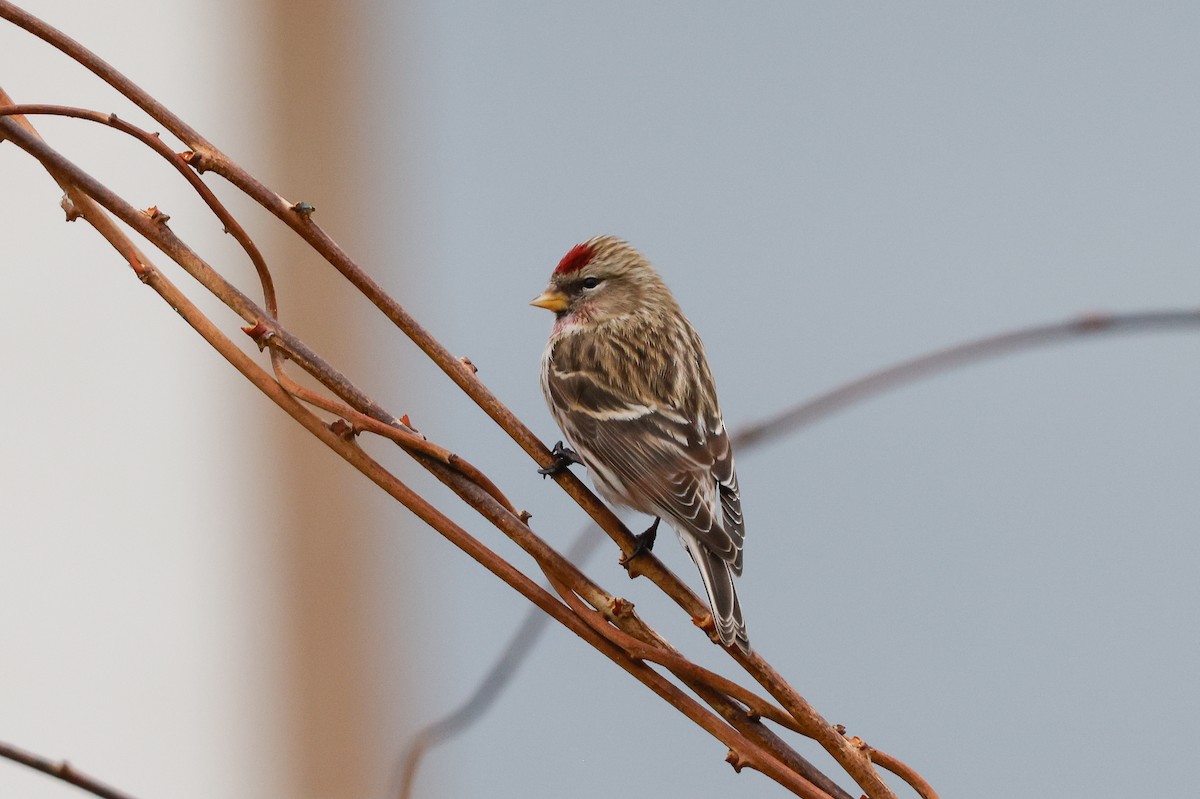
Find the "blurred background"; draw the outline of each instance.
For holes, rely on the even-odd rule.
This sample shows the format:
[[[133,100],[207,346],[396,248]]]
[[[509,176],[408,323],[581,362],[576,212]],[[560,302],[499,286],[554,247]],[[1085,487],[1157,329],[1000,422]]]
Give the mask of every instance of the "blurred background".
[[[289,200],[308,200],[328,231],[549,443],[558,438],[538,390],[538,363],[552,319],[526,304],[570,245],[604,231],[627,237],[656,263],[705,340],[732,430],[874,368],[967,338],[1089,311],[1194,306],[1200,300],[1199,7],[1189,3],[839,4],[282,3],[27,2],[24,6],[100,53]],[[0,366],[6,435],[0,474],[0,738],[79,767],[137,796],[385,797],[408,736],[470,693],[525,612],[527,604],[306,436],[211,351],[83,224],[63,225],[57,188],[27,155],[0,143]],[[895,391],[738,457],[750,538],[740,590],[753,643],[827,718],[913,765],[946,796],[1166,794],[1191,777],[1189,752],[1200,738],[1198,527],[1200,516],[1200,343],[1195,332],[1096,338],[993,361]],[[724,749],[564,630],[553,629],[485,720],[425,760],[416,797],[561,795],[782,796],[773,782],[723,764]],[[403,338],[263,214],[223,192],[274,263],[285,322],[391,410],[485,469],[554,545],[566,549],[585,517]],[[113,132],[70,121],[38,121],[46,138],[140,207],[157,204],[212,263],[256,294],[249,265],[167,168]],[[19,102],[61,102],[144,119],[78,66],[8,23],[0,23],[0,84]],[[588,570],[702,663],[729,673],[726,660],[644,581],[628,581],[607,546]],[[529,568],[522,554],[384,446],[370,448],[487,543]],[[74,789],[0,761],[0,796],[63,797]],[[687,556],[668,537],[656,552],[695,586]],[[813,745],[799,749],[834,770]]]

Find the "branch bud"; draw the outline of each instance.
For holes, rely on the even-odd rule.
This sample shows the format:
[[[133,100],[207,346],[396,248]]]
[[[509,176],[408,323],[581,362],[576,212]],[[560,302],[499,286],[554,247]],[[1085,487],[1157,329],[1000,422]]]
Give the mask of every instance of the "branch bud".
[[[358,434],[354,427],[343,419],[337,419],[329,425],[331,431],[336,435],[348,441],[353,439]]]
[[[170,216],[160,211],[157,206],[152,206],[142,212],[154,222],[161,225],[165,225],[170,220]]]
[[[73,222],[82,216],[81,212],[76,208],[68,193],[64,193],[60,205],[65,213],[67,222]]]
[[[207,170],[206,162],[204,158],[201,154],[191,150],[187,150],[178,154],[181,159],[187,164],[201,174]]]
[[[618,619],[631,617],[634,610],[634,604],[627,599],[622,597],[613,597],[609,603],[609,612],[612,617]]]
[[[264,350],[268,342],[275,334],[273,330],[265,324],[262,320],[257,320],[254,325],[242,328],[243,332],[247,334],[255,343],[258,347],[260,351]]]

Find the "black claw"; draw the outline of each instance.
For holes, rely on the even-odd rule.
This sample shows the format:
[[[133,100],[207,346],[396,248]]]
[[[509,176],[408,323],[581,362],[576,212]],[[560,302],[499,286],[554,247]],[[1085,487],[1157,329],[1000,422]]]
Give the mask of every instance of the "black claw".
[[[573,450],[564,446],[563,441],[558,441],[551,450],[556,459],[554,463],[547,467],[540,468],[536,471],[544,477],[556,475],[566,470],[573,464],[582,464],[583,462]]]
[[[655,542],[658,528],[661,518],[656,517],[653,523],[642,533],[634,536],[638,543],[628,559],[632,559],[644,553],[651,552]]]

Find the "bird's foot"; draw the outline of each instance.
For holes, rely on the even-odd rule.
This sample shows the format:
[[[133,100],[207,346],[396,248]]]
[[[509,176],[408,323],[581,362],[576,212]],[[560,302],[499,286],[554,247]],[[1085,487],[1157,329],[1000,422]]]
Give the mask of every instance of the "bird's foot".
[[[555,456],[555,462],[549,466],[537,469],[537,472],[544,477],[557,475],[566,470],[573,464],[583,464],[576,452],[569,448],[564,446],[563,441],[558,441],[551,450],[551,454]]]
[[[657,530],[662,518],[655,518],[654,522],[643,532],[634,536],[637,544],[629,555],[620,559],[623,565],[627,564],[642,554],[651,552],[656,541]]]
[[[653,523],[642,533],[635,536],[638,543],[631,556],[632,558],[644,553],[651,552],[655,543],[657,534],[657,529],[661,521],[661,517],[656,517]]]

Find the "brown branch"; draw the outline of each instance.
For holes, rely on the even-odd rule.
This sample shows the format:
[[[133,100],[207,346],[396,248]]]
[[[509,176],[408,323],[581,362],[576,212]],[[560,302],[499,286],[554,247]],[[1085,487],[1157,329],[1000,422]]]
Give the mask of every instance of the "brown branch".
[[[1131,313],[1087,313],[1063,321],[1007,331],[960,343],[893,364],[844,383],[772,416],[732,431],[731,441],[740,458],[760,445],[781,439],[850,406],[911,383],[957,368],[1037,347],[1067,342],[1094,334],[1149,332],[1200,327],[1200,310],[1179,309]],[[451,714],[429,726],[435,727],[452,718],[476,719],[496,697],[491,693],[501,691],[533,647],[538,632],[549,620],[535,610],[530,612],[503,653],[470,698]],[[591,555],[596,538],[593,526],[587,526],[576,537],[568,556],[581,567]],[[447,731],[432,737],[428,745],[439,743],[466,726],[469,722],[451,724]],[[872,755],[874,761],[891,771],[889,755],[886,762]],[[529,646],[516,647],[516,641],[527,641]]]
[[[542,632],[546,629],[550,619],[534,607],[528,613],[498,658],[473,692],[457,709],[424,727],[414,735],[398,764],[398,788],[394,793],[403,799],[411,796],[418,767],[428,749],[445,742],[478,720],[489,708],[536,646]],[[785,715],[777,717],[764,709],[751,706],[749,714],[744,713],[730,720],[744,734],[753,736],[834,799],[853,799],[850,795],[788,746],[765,726],[753,720],[751,713],[768,718],[790,729],[795,729],[796,722]],[[603,539],[594,527],[589,526],[575,540],[565,554],[566,558],[578,566],[587,561]],[[701,680],[696,680],[696,690],[704,690]],[[686,674],[686,667],[677,670]]]
[[[551,619],[535,607],[530,609],[499,657],[489,669],[472,694],[456,709],[418,731],[401,757],[398,766],[398,789],[392,793],[404,799],[411,797],[418,767],[428,749],[451,738],[478,720],[490,707],[536,645]],[[565,556],[576,564],[587,559],[588,550],[593,550],[602,539],[595,528],[589,527],[590,535],[579,537]]]
[[[278,325],[265,322],[266,314],[171,233],[163,224],[140,213],[68,161],[34,139],[23,141],[15,134],[14,140],[52,170],[72,170],[75,183],[182,266],[221,300],[249,321],[256,319],[255,328],[268,328],[263,334],[275,346],[286,346],[289,355],[341,397],[376,418],[397,421],[359,392],[341,375]],[[537,462],[544,466],[553,458],[547,449],[467,370],[392,300],[318,229],[310,224],[305,228],[317,244],[326,244],[326,256],[434,359],[469,394],[528,451],[541,449],[545,457]],[[753,675],[793,712],[802,711],[801,724],[821,723],[828,730],[817,738],[868,793],[880,797],[892,796],[890,791],[875,774],[868,761],[848,746],[816,712],[772,670],[762,672],[762,659],[749,660],[739,653],[733,653],[747,668],[759,663],[760,674]],[[636,542],[612,512],[573,475],[564,473],[555,478],[621,544],[626,556],[635,551]],[[709,613],[700,599],[654,557],[644,555],[638,558],[639,572],[649,576],[698,619]],[[529,532],[525,525],[514,526],[501,516],[490,519],[540,560],[559,556]],[[254,197],[283,218],[296,219],[296,213],[283,214],[282,200],[274,195]],[[570,564],[560,560],[555,567],[575,571]],[[226,168],[234,174],[241,172],[231,166]],[[467,487],[450,484],[457,491]],[[440,478],[439,469],[431,468]],[[308,215],[298,215],[307,222]]]
[[[348,441],[325,426],[207,320],[115,227],[91,200],[92,196],[199,277],[230,305],[252,306],[249,300],[223,281],[161,225],[148,220],[13,121],[1,119],[0,132],[39,159],[67,189],[77,212],[96,226],[127,258],[141,279],[153,288],[221,354],[306,428],[432,526],[544,610],[592,644],[736,752],[738,762],[750,763],[782,784],[805,795],[807,783],[766,750],[708,712],[651,669],[633,659],[607,641],[516,570],[457,527]],[[424,458],[427,467],[508,533],[512,533],[545,564],[549,562],[570,580],[574,589],[607,597],[536,537],[513,514],[479,486],[430,458]],[[313,354],[304,353],[308,365],[329,385],[357,398],[356,390],[330,375],[331,368]],[[270,332],[281,340],[293,342],[287,331],[275,325]],[[363,397],[363,404],[388,418],[387,414]]]
[[[458,456],[428,441],[377,406],[351,384],[348,379],[275,322],[270,314],[257,306],[171,233],[162,219],[134,208],[44,144],[42,140],[24,127],[9,137],[41,161],[49,170],[67,171],[79,185],[111,212],[133,227],[188,271],[217,297],[247,320],[258,319],[246,332],[262,346],[269,346],[295,361],[341,396],[374,414],[375,420],[342,404],[332,403],[300,387],[285,376],[275,361],[280,378],[308,401],[352,420],[359,429],[367,429],[389,438],[409,450],[437,459],[481,485],[498,501],[513,512],[517,512],[499,489],[475,467]],[[111,116],[83,109],[33,105],[11,105],[0,109],[0,117],[18,115],[28,109],[43,113],[77,117],[113,126],[142,140],[182,170],[191,182],[200,180],[173,151],[155,137]],[[269,273],[257,250],[242,231],[243,240],[263,279],[264,292],[273,305],[275,300]],[[201,181],[202,195],[229,230],[241,229]]]
[[[467,369],[348,256],[314,221],[302,203],[290,202],[274,193],[150,95],[90,50],[60,31],[4,0],[0,0],[0,16],[38,37],[80,63],[152,117],[193,150],[187,161],[195,169],[219,174],[290,227],[366,297],[490,416],[540,467],[547,467],[555,461],[548,448]],[[553,478],[616,543],[627,557],[636,551],[637,541],[614,514],[575,475],[565,471]],[[638,559],[636,572],[649,578],[695,619],[704,619],[709,612],[706,604],[652,554]],[[250,324],[259,321],[243,315]],[[225,295],[217,297],[228,304]]]
[[[927,781],[907,765],[895,758],[875,748],[864,744],[872,761],[881,767],[895,774],[905,781],[923,799],[940,799],[937,793]]]
[[[705,710],[668,680],[617,645],[594,626],[600,622],[575,599],[581,597],[611,622],[658,646],[662,640],[631,613],[605,613],[618,603],[535,535],[491,483],[450,456],[442,459],[410,438],[408,452],[478,512],[525,549],[570,602],[565,606],[462,530],[304,407],[282,382],[270,377],[191,305],[88,198],[92,198],[160,249],[248,323],[257,343],[272,348],[272,363],[279,367],[285,354],[358,413],[404,432],[416,433],[365,395],[344,376],[280,325],[275,315],[258,307],[174,235],[161,215],[139,212],[12,120],[0,119],[0,133],[37,158],[67,190],[77,211],[94,224],[126,258],[140,278],[167,300],[207,341],[296,420],[403,504],[531,601],[625,669],[706,730],[731,747],[735,764],[750,764],[804,796],[817,790],[797,773],[794,759],[785,764],[770,751],[791,751],[769,739],[736,702],[695,671],[678,676],[720,712],[720,716]],[[311,220],[310,209],[274,194],[116,70],[64,35],[6,2],[0,0],[0,15],[39,36],[95,72],[193,149],[187,161],[192,168],[217,172],[284,221],[348,279],[413,341],[541,466],[553,461],[550,452],[486,387],[376,284]],[[746,657],[735,651],[732,655],[780,702],[802,729],[808,729],[871,796],[880,799],[893,795],[874,771],[869,758],[832,727],[759,656]],[[696,619],[711,621],[706,605],[654,557],[642,556],[629,571],[646,575]],[[573,474],[565,473],[555,478],[629,555],[636,542],[619,521]]]
[[[651,669],[631,658],[597,634],[563,605],[489,549],[481,544],[373,460],[352,442],[334,432],[307,410],[211,323],[185,296],[152,265],[143,260],[141,277],[213,347],[255,385],[306,428],[370,479],[487,568],[649,687],[703,728],[753,762],[763,772],[795,792],[803,789],[803,782],[770,754],[742,736]],[[89,205],[87,196],[74,201],[88,222],[97,221],[98,209]],[[2,131],[21,146],[29,143],[0,126]]]
[[[273,281],[262,254],[241,225],[229,212],[193,169],[189,167],[188,158],[177,153],[165,144],[158,135],[144,130],[111,114],[75,107],[40,104],[15,104],[8,102],[0,111],[4,115],[47,115],[75,118],[107,126],[131,136],[163,158],[183,176],[223,225],[226,232],[233,236],[252,262],[260,281],[264,296],[264,304],[273,317],[278,317],[277,302]],[[30,126],[29,131],[36,134]]]
[[[489,390],[372,279],[355,264],[344,251],[313,222],[309,214],[296,212],[296,206],[270,191],[213,146],[198,137],[188,142],[186,129],[181,128],[174,132],[191,145],[204,168],[217,172],[284,221],[369,299],[535,460],[539,466],[548,466],[555,460],[546,446],[497,399]],[[825,731],[817,739],[868,794],[876,799],[895,796],[876,774],[868,758],[845,742],[824,719],[757,654],[750,658],[736,650],[729,652],[743,667],[804,724],[821,724]],[[565,470],[553,478],[621,548],[627,558],[637,552],[637,541],[614,514],[573,474]],[[636,573],[647,576],[695,619],[710,617],[706,604],[656,558],[644,552],[636,561]],[[168,113],[157,120],[169,128],[175,118]],[[706,626],[711,630],[711,618]]]
[[[1095,334],[1149,332],[1200,327],[1200,310],[1181,309],[1128,313],[1087,313],[1062,321],[1008,331],[953,345],[894,364],[836,387],[766,419],[735,430],[731,435],[734,447],[742,454],[768,441],[776,441],[843,409],[904,385],[974,363],[1036,347],[1062,343]],[[412,776],[425,750],[452,737],[482,716],[531,652],[548,619],[532,610],[475,691],[459,708],[423,729],[415,738],[405,756],[405,785],[410,785]],[[937,797],[931,786],[902,762],[871,747],[871,760],[905,779],[923,797]],[[580,532],[573,545],[570,559],[581,566],[592,553],[577,546],[597,540],[590,525]],[[795,727],[784,720],[761,714],[787,727]]]
[[[0,742],[0,756],[33,769],[80,788],[104,799],[134,799],[130,795],[105,784],[81,772],[72,766],[66,760],[53,761],[4,742]]]

